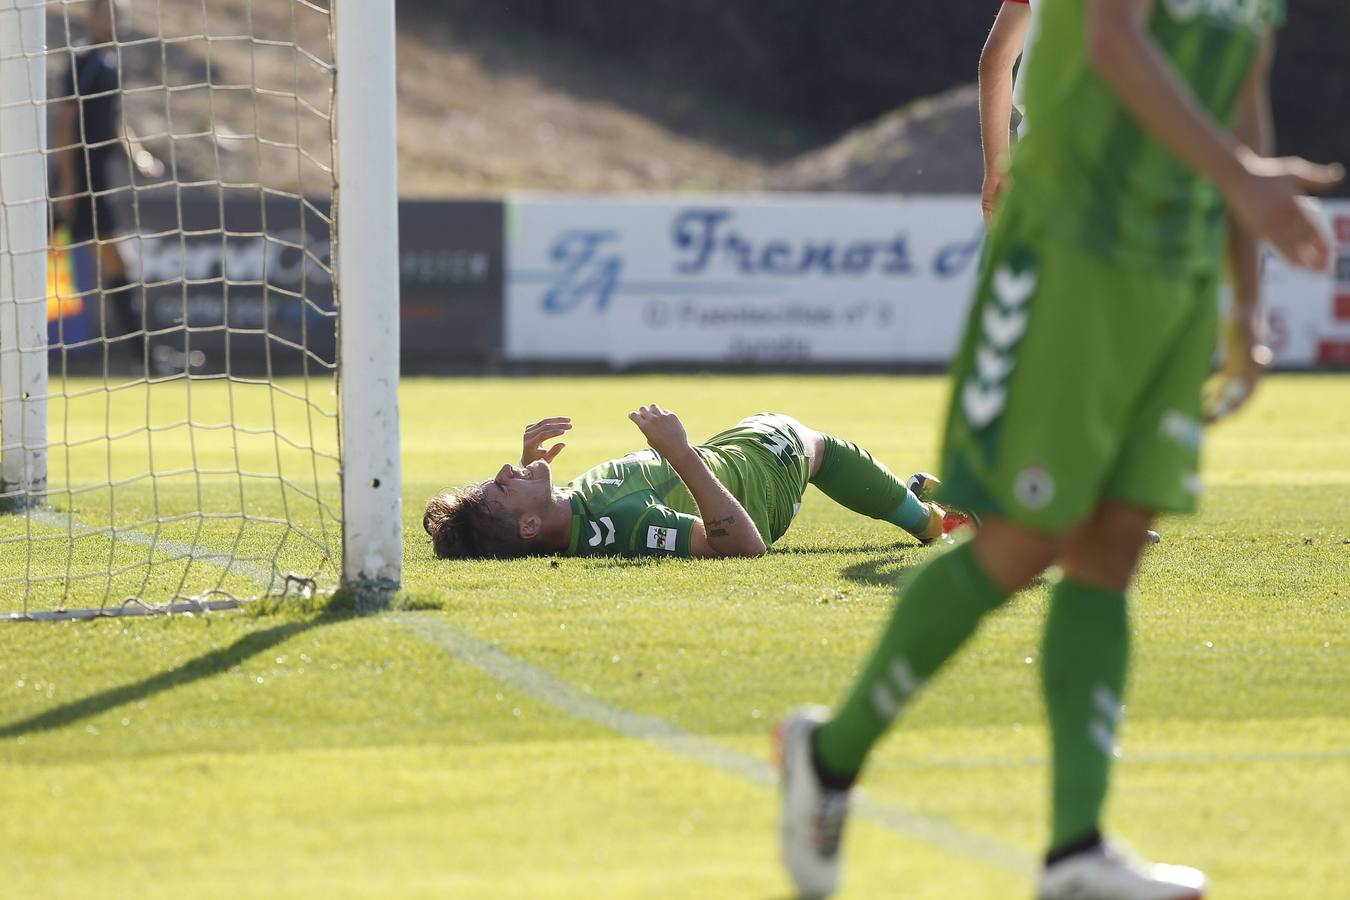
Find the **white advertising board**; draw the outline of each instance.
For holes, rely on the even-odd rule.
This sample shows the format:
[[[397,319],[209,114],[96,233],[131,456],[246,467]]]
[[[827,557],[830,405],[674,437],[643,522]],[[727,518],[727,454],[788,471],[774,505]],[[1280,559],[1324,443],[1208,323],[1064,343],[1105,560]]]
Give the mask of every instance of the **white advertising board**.
[[[603,363],[619,368],[651,363],[940,365],[948,361],[956,346],[973,291],[983,233],[977,196],[713,195],[678,197],[526,194],[508,200],[503,353],[510,360]],[[1331,201],[1322,206],[1340,246],[1336,273],[1310,273],[1291,268],[1268,252],[1262,272],[1268,336],[1279,367],[1350,366],[1350,201]]]
[[[511,198],[508,209],[504,352],[509,359],[604,361],[620,367],[647,362],[942,363],[955,348],[973,285],[982,230],[978,203],[967,197],[882,198],[806,196],[701,196],[686,198],[625,198],[530,195]]]
[[[1332,293],[1324,313],[1325,326],[1319,340],[1316,363],[1325,366],[1350,368],[1350,201],[1338,200],[1325,203],[1337,252]]]

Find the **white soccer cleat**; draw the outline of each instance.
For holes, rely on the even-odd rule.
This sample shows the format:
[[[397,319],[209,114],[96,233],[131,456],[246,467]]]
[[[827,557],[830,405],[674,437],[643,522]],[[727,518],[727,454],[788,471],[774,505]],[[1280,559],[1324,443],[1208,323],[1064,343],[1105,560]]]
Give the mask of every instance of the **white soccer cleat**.
[[[801,898],[824,898],[836,891],[839,880],[839,849],[849,805],[850,791],[830,789],[821,784],[812,761],[811,733],[828,718],[828,710],[816,706],[799,708],[780,723],[775,731],[778,752],[782,798],[779,833],[781,858]]]
[[[921,472],[911,475],[907,480],[907,489],[921,500],[927,501],[933,499],[941,482],[934,474]]]
[[[1200,870],[1185,866],[1148,863],[1134,858],[1121,847],[1104,843],[1096,848],[1069,856],[1046,868],[1040,880],[1038,900],[1200,900],[1208,883],[1206,877]]]

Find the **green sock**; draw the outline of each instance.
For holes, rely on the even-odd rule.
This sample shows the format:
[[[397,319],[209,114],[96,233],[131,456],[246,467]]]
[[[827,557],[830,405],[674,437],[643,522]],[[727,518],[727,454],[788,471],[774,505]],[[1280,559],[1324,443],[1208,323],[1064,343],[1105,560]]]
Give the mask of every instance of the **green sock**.
[[[914,535],[920,535],[928,527],[930,516],[928,506],[907,489],[906,485],[867,451],[850,442],[824,435],[825,447],[819,470],[810,481],[835,502],[857,513],[894,524]]]
[[[1042,679],[1052,737],[1053,763],[1051,852],[1095,832],[1106,795],[1111,765],[1116,755],[1115,730],[1123,710],[1121,700],[1128,665],[1129,635],[1125,593],[1094,588],[1065,579],[1052,590],[1042,649]]]
[[[831,719],[814,731],[813,742],[817,764],[825,775],[845,782],[855,779],[869,751],[904,705],[975,630],[984,614],[1000,605],[1009,596],[993,584],[974,558],[972,544],[966,543],[923,564],[900,592],[891,619],[877,647],[847,697]]]

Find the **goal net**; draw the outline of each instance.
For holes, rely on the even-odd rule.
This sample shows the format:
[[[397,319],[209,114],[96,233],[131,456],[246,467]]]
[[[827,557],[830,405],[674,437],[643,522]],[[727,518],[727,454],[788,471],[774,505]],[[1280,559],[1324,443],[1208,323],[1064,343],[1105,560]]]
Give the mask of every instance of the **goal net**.
[[[393,0],[0,0],[0,615],[26,618],[212,608],[258,597],[329,591],[344,583],[364,591],[390,589],[400,576],[397,427],[397,268],[393,101]],[[336,273],[342,247],[351,247],[340,283]]]

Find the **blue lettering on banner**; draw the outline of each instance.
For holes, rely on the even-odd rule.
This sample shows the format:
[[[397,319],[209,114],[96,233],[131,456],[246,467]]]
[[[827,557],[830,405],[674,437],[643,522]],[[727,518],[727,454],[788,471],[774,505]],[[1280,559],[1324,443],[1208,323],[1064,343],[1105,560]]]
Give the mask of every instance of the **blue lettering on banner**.
[[[986,232],[984,227],[980,226],[975,235],[970,241],[952,243],[941,248],[936,255],[934,262],[934,273],[940,278],[952,278],[960,275],[978,258]]]
[[[971,238],[942,245],[927,259],[916,265],[908,235],[902,230],[889,239],[836,241],[816,239],[754,238],[733,226],[733,209],[696,207],[679,211],[669,223],[675,253],[673,279],[624,281],[625,260],[623,235],[614,229],[572,229],[559,233],[548,248],[548,271],[513,271],[510,278],[519,282],[536,281],[547,285],[539,303],[546,313],[564,314],[583,307],[606,313],[616,295],[660,295],[696,293],[705,296],[776,295],[783,289],[763,279],[811,277],[860,279],[869,276],[914,277],[927,267],[936,278],[951,279],[965,275],[978,261],[985,231],[982,224]],[[729,278],[721,282],[705,278],[719,270]]]
[[[747,276],[762,275],[796,277],[811,275],[861,277],[878,272],[888,276],[907,276],[915,273],[908,237],[902,233],[883,241],[847,241],[810,240],[796,245],[785,239],[772,239],[759,244],[730,226],[732,211],[725,209],[694,208],[680,212],[672,222],[671,234],[674,245],[683,254],[674,267],[681,275],[701,275],[720,265]]]
[[[588,299],[594,299],[596,311],[602,311],[608,308],[622,272],[622,259],[617,255],[601,256],[600,246],[617,238],[617,233],[612,231],[569,231],[559,236],[550,249],[549,260],[562,265],[562,269],[551,287],[542,297],[541,304],[545,312],[564,313],[584,304]]]

